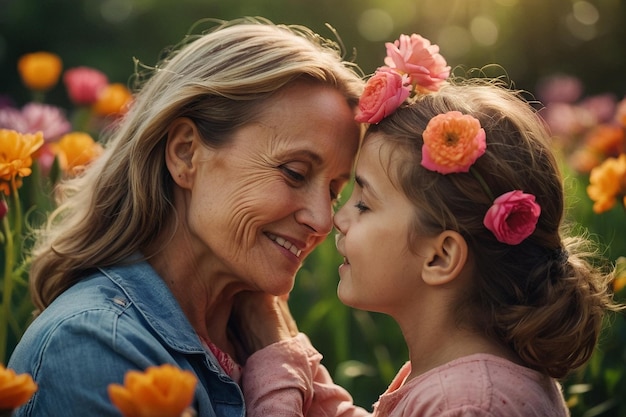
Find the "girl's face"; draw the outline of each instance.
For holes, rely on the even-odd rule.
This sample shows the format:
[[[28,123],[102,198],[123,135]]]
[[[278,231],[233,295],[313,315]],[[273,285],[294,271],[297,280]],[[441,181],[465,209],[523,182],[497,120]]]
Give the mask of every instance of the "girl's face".
[[[267,103],[256,120],[238,129],[227,145],[216,150],[203,147],[194,155],[195,172],[193,184],[185,203],[187,226],[194,246],[195,258],[210,263],[211,268],[246,289],[263,291],[277,295],[287,293],[293,286],[295,274],[311,251],[324,240],[332,228],[333,205],[339,193],[349,180],[359,140],[359,127],[354,121],[354,113],[340,93],[327,87],[308,84],[297,84],[283,90]]]
[[[420,248],[429,240],[425,238],[418,240],[417,247],[410,251],[408,247],[408,235],[412,227],[415,210],[413,206],[400,189],[396,188],[387,175],[387,164],[390,146],[381,146],[385,139],[375,134],[367,138],[360,152],[356,167],[354,189],[348,201],[335,215],[334,222],[339,233],[336,240],[337,249],[344,258],[344,262],[339,268],[340,281],[338,287],[338,296],[343,303],[356,308],[389,314],[393,316],[405,306],[415,304],[421,284],[421,269],[425,259],[420,253]],[[392,155],[390,168],[393,169],[395,163]]]

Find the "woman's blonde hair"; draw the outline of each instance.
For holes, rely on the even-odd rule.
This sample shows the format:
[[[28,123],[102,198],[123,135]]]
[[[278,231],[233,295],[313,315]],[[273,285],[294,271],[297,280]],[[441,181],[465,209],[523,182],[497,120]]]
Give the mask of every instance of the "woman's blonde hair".
[[[122,262],[132,254],[154,244],[154,240],[169,222],[173,221],[172,182],[165,164],[164,151],[168,126],[177,117],[187,117],[194,121],[207,145],[216,147],[227,141],[234,130],[254,119],[265,101],[284,86],[300,80],[322,84],[341,92],[351,107],[355,107],[363,86],[362,76],[355,65],[344,60],[340,46],[301,26],[278,25],[261,18],[245,18],[221,23],[204,34],[190,37],[154,68],[144,85],[140,88],[127,115],[109,136],[105,153],[83,176],[65,184],[59,207],[50,215],[46,227],[38,232],[30,275],[31,291],[36,308],[43,310],[61,293],[83,277],[92,269]]]
[[[367,130],[366,137],[374,133],[385,135],[385,146],[391,146],[396,166],[390,168],[389,175],[415,206],[414,230],[409,235],[410,248],[419,234],[437,234],[444,230],[455,230],[463,235],[468,244],[474,269],[473,288],[455,308],[461,323],[486,332],[488,336],[511,348],[530,367],[557,378],[562,377],[588,360],[597,342],[602,326],[605,311],[620,308],[613,303],[608,287],[612,277],[609,267],[604,268],[596,246],[582,236],[565,237],[563,180],[549,142],[550,136],[536,111],[522,95],[493,80],[475,79],[453,79],[436,93],[420,97],[412,104],[404,105],[393,114]],[[534,195],[542,209],[535,232],[519,245],[502,244],[484,225],[483,219],[492,202],[475,176],[470,173],[442,175],[421,167],[422,134],[430,118],[449,111],[459,111],[477,118],[486,132],[487,150],[471,168],[479,172],[495,196],[517,189]]]

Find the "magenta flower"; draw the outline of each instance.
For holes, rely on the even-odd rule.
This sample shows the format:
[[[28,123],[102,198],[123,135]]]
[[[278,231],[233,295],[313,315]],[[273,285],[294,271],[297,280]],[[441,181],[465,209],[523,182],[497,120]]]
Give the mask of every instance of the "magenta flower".
[[[495,236],[498,241],[511,245],[516,245],[520,243],[533,233],[535,229],[541,212],[541,208],[535,201],[535,196],[531,194],[526,194],[519,190],[515,190],[506,193],[495,199],[492,205],[487,212],[483,222],[486,228],[490,230]]]
[[[376,72],[367,82],[363,93],[360,98],[357,113],[355,120],[359,122],[370,123],[378,123],[385,117],[394,112],[404,101],[410,94],[410,88],[408,85],[408,78],[387,67],[381,67]]]
[[[439,54],[439,47],[433,44],[428,40],[417,34],[409,35],[400,35],[399,39],[392,43],[386,42],[387,56],[385,59],[385,64],[392,68],[396,69],[403,74],[408,74],[411,84],[415,86],[415,90],[426,93],[437,91],[441,85],[449,76],[451,70],[443,56]]]
[[[108,84],[108,79],[106,75],[100,71],[89,67],[75,67],[77,68],[68,69],[63,76],[63,80],[68,92],[68,94],[73,103],[80,105],[90,105],[96,102],[100,93]]]

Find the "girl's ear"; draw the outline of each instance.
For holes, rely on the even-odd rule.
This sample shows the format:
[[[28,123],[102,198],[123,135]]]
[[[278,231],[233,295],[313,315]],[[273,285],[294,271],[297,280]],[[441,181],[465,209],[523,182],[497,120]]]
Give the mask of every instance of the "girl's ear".
[[[429,247],[427,256],[422,273],[422,278],[424,282],[430,285],[440,285],[450,282],[460,275],[466,265],[468,257],[468,247],[466,241],[457,231],[446,230],[434,239]]]
[[[191,119],[187,118],[176,118],[170,125],[168,129],[165,156],[167,167],[175,183],[182,188],[192,188],[195,167],[193,161],[194,152],[197,152],[199,138],[197,128]]]

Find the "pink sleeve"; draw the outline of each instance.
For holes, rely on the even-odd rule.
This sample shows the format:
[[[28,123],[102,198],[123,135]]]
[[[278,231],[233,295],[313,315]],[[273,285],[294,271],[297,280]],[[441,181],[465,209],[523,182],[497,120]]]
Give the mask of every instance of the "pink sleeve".
[[[343,388],[333,382],[329,373],[321,363],[322,355],[314,349],[306,335],[300,334],[294,338],[276,343],[258,351],[248,358],[243,372],[242,387],[246,403],[247,417],[294,417],[298,416],[315,417],[354,417],[371,416],[367,411],[354,405],[350,394]]]

